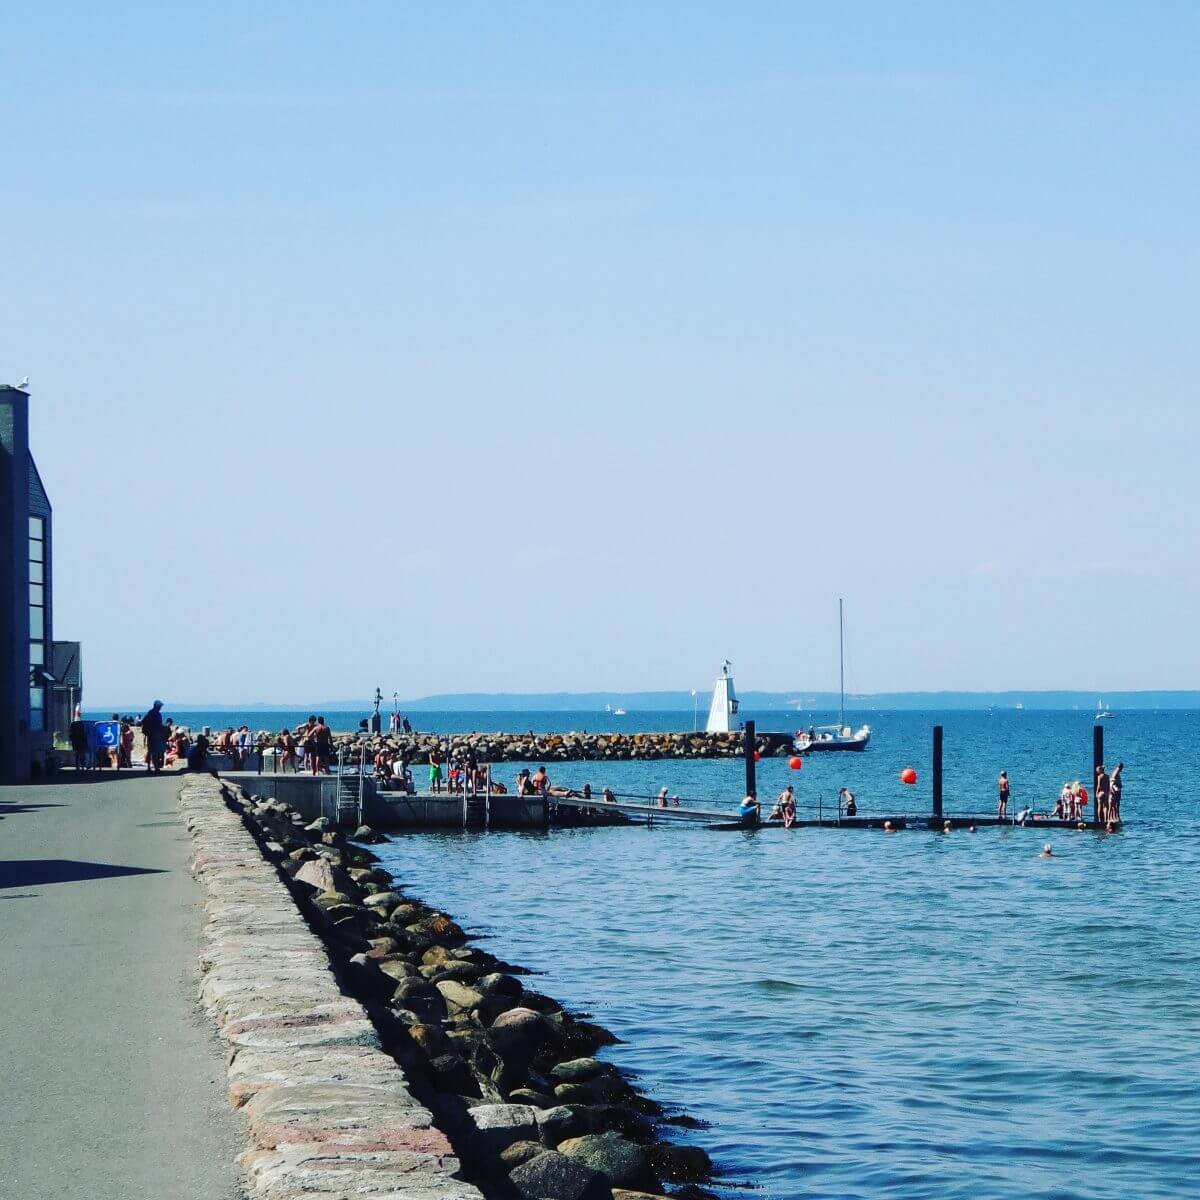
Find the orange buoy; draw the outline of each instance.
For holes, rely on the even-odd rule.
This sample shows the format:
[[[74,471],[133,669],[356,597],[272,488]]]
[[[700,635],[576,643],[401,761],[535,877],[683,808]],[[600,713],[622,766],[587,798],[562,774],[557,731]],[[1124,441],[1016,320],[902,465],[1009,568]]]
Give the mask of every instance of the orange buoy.
[[[803,765],[802,759],[798,756],[793,756],[789,758],[788,764],[790,769],[795,770],[800,770]]]
[[[899,777],[901,782],[907,785],[912,785],[916,783],[918,778],[916,770],[911,767],[906,767],[900,773]]]

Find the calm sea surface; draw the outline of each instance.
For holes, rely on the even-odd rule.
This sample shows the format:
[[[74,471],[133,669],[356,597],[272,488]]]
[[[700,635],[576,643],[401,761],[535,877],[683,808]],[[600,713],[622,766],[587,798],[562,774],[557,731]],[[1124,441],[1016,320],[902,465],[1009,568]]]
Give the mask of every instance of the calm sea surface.
[[[711,1124],[687,1136],[710,1151],[730,1184],[749,1184],[765,1197],[1185,1197],[1200,1191],[1200,713],[1131,713],[1107,723],[1108,759],[1126,761],[1125,832],[1114,836],[1054,831],[1052,860],[1039,858],[1044,833],[983,828],[975,835],[812,830],[722,833],[690,828],[556,830],[546,834],[414,834],[381,847],[386,864],[417,893],[453,913],[500,955],[546,974],[538,985],[571,1008],[590,1011],[625,1041],[606,1053],[659,1099]],[[926,807],[930,724],[946,726],[947,809],[991,808],[997,771],[1008,768],[1016,802],[1048,807],[1062,782],[1090,772],[1091,720],[1087,713],[875,714],[873,745],[862,755],[811,755],[797,774],[778,759],[761,763],[761,795],[795,781],[805,804],[848,784],[868,812]],[[554,780],[649,793],[664,785],[692,799],[731,806],[741,797],[739,762],[555,765]],[[537,728],[541,719],[505,716],[467,728]],[[896,774],[910,763],[922,773],[917,787],[905,790]]]
[[[555,830],[545,834],[413,834],[380,848],[385,862],[415,893],[451,912],[500,955],[546,974],[537,985],[573,1009],[589,1011],[625,1041],[606,1052],[659,1100],[709,1122],[709,1128],[685,1135],[711,1152],[729,1185],[747,1184],[763,1197],[1066,1197],[1143,1198],[1200,1196],[1200,712],[1122,713],[1106,725],[1108,763],[1126,762],[1125,831],[1117,835],[983,828],[977,834],[808,830],[727,833],[685,828]],[[795,782],[801,807],[831,804],[840,785],[852,787],[864,812],[927,811],[930,726],[944,724],[947,811],[990,811],[1001,767],[1013,778],[1013,805],[1048,809],[1063,782],[1091,772],[1090,713],[866,713],[876,733],[865,754],[809,755],[798,773],[778,759],[760,763],[760,797]],[[552,763],[553,781],[648,795],[664,785],[697,804],[734,807],[742,792],[740,762]],[[692,713],[609,717],[597,713],[412,714],[417,728],[443,730],[690,729]],[[276,728],[304,713],[175,714],[187,722]],[[921,775],[915,788],[901,786],[897,772],[911,764]],[[782,715],[759,715],[760,729],[784,728]],[[1048,837],[1055,857],[1038,857]]]

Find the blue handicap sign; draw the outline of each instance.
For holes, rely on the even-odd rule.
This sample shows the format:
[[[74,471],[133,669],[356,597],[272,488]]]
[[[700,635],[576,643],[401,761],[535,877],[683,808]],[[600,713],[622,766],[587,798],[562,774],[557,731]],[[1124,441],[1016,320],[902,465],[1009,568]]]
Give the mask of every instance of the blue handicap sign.
[[[118,747],[120,738],[120,729],[119,722],[97,722],[95,727],[97,743],[102,746],[109,747]]]

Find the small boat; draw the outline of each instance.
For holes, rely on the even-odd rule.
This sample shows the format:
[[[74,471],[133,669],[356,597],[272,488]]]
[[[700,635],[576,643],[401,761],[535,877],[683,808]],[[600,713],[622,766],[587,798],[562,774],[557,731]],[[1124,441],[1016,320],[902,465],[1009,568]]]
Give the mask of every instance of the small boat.
[[[619,707],[612,711],[612,715],[617,716],[622,716],[627,715],[625,709]]]
[[[823,751],[862,751],[868,746],[872,730],[865,724],[854,730],[845,722],[844,699],[844,635],[843,602],[839,597],[839,671],[840,693],[839,721],[837,725],[811,727],[807,730],[798,730],[793,740],[793,745],[798,754]]]
[[[857,731],[846,725],[838,725],[815,727],[797,732],[793,740],[793,746],[798,754],[822,751],[862,751],[867,747],[871,734],[870,726],[864,724]]]
[[[1095,715],[1095,720],[1108,719],[1114,716],[1113,712],[1105,708],[1103,699],[1099,698],[1097,704],[1097,709]]]

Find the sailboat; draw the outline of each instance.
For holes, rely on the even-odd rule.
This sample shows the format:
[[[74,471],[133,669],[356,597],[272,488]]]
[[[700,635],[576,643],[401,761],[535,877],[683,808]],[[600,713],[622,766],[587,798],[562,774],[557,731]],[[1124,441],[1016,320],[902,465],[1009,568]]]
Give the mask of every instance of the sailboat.
[[[792,744],[798,753],[807,753],[819,751],[862,751],[867,747],[871,734],[870,726],[864,724],[854,731],[845,723],[844,690],[844,625],[843,602],[839,597],[839,689],[840,693],[839,722],[836,726],[821,726],[798,731]]]
[[[1095,720],[1108,719],[1114,716],[1113,712],[1107,709],[1104,704],[1103,698],[1099,698],[1097,702],[1097,708],[1095,716]]]

